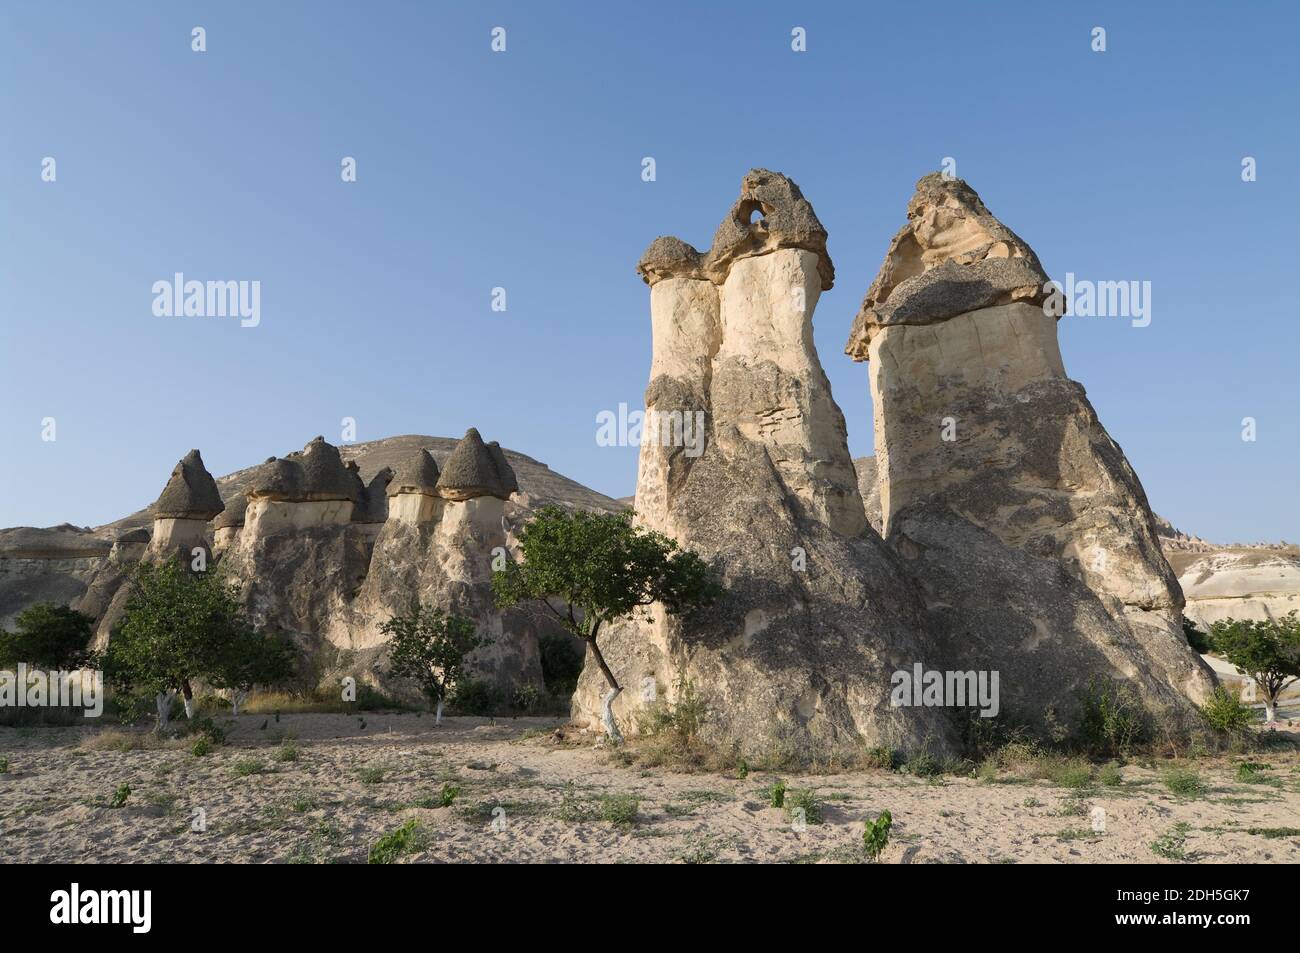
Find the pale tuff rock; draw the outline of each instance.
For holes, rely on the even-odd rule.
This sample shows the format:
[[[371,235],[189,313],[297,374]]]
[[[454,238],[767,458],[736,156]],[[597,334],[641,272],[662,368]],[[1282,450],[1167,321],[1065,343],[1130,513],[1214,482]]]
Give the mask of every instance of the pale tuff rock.
[[[899,233],[855,323],[846,351],[859,360],[869,359],[883,534],[909,562],[958,667],[1001,668],[1003,693],[1015,704],[1040,712],[1048,704],[1068,716],[1074,690],[1093,675],[1116,676],[1137,683],[1151,706],[1186,713],[1186,699],[1201,701],[1212,686],[1210,674],[1187,647],[1180,629],[1181,591],[1161,551],[1144,491],[1122,452],[1101,426],[1081,387],[1066,376],[1057,343],[1056,320],[1041,307],[1043,273],[1031,249],[997,222],[964,182],[927,175],[908,208],[909,224]]]
[[[876,459],[872,456],[859,457],[853,461],[858,478],[859,491],[863,501],[867,522],[876,533],[882,533],[883,521],[880,486],[877,477]]]
[[[1300,551],[1281,552],[1264,549],[1237,548],[1197,557],[1180,573],[1179,580],[1186,598],[1185,616],[1207,630],[1212,623],[1226,619],[1278,619],[1293,610],[1300,610]]]
[[[856,746],[864,741],[908,750],[952,747],[946,715],[934,709],[889,707],[890,674],[933,656],[924,646],[921,608],[895,557],[867,527],[842,420],[817,357],[811,331],[813,308],[834,274],[825,251],[825,233],[794,183],[775,173],[756,170],[744,178],[741,197],[722,225],[706,262],[678,239],[656,239],[637,268],[651,288],[652,356],[646,415],[704,412],[707,423],[701,454],[651,439],[642,444],[635,507],[639,522],[672,536],[717,566],[728,593],[716,607],[686,619],[667,618],[656,606],[651,619],[623,622],[601,636],[602,650],[624,689],[613,706],[623,731],[635,731],[635,713],[691,681],[709,709],[709,731],[749,752],[785,750],[800,756]],[[606,683],[590,659],[573,702],[576,721],[597,725]],[[759,209],[766,223],[748,224],[753,209]]]
[[[934,173],[921,178],[907,209],[908,222],[892,239],[882,268],[870,287],[855,320],[846,351],[856,360],[868,360],[868,348],[876,328],[890,325],[936,323],[966,312],[1017,301],[1040,305],[1045,299],[1048,279],[1032,249],[990,214],[976,193],[962,181]]]

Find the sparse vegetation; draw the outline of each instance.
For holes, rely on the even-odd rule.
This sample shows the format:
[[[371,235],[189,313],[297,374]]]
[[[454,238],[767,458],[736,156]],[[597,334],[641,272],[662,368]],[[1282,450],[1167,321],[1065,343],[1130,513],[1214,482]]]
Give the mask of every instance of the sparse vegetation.
[[[393,675],[413,679],[435,708],[435,723],[440,725],[444,706],[451,691],[461,686],[467,655],[488,642],[487,637],[479,634],[473,621],[424,604],[414,598],[406,612],[392,617],[380,625],[380,631],[388,637],[390,649],[390,670]]]
[[[786,791],[784,799],[784,807],[791,820],[796,823],[801,820],[805,823],[812,825],[820,825],[823,820],[823,805],[813,790],[804,788],[797,788]]]
[[[1095,756],[1124,756],[1147,737],[1146,713],[1131,687],[1109,679],[1093,679],[1080,693],[1081,709],[1079,727],[1080,740],[1088,751]]]
[[[126,804],[130,796],[132,789],[128,784],[121,784],[115,791],[109,801],[109,807],[114,808],[121,808]]]
[[[1200,709],[1202,715],[1208,725],[1217,732],[1228,735],[1241,735],[1255,722],[1256,718],[1254,711],[1240,700],[1239,694],[1220,685],[1215,688],[1211,697]]]
[[[1180,797],[1189,799],[1203,797],[1209,790],[1209,786],[1193,768],[1180,765],[1175,765],[1168,768],[1162,773],[1161,780],[1170,791]]]
[[[1187,859],[1185,848],[1186,837],[1190,830],[1190,824],[1186,822],[1177,822],[1170,831],[1158,837],[1149,845],[1152,852],[1161,857],[1173,860],[1183,860]]]
[[[863,834],[863,849],[868,858],[873,862],[877,862],[887,845],[892,825],[892,816],[889,810],[883,810],[874,821],[870,821],[866,823]]]
[[[375,766],[368,766],[358,770],[358,777],[362,784],[371,785],[382,783],[385,773],[383,768]]]
[[[772,783],[765,791],[770,806],[774,808],[784,808],[787,788],[787,783],[781,779]]]
[[[403,855],[423,849],[428,839],[417,821],[411,820],[377,840],[370,850],[368,856],[368,864],[392,864]]]

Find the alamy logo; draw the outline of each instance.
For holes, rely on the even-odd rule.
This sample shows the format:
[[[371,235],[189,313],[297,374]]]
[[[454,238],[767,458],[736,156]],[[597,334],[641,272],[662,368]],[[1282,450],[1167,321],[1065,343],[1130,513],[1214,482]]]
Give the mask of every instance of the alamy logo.
[[[78,670],[45,672],[37,669],[29,669],[26,663],[19,663],[14,671],[8,670],[0,671],[0,708],[15,707],[80,707],[85,709],[83,717],[98,717],[104,712],[103,671]]]
[[[914,663],[912,671],[898,670],[891,677],[891,707],[978,707],[982,718],[995,717],[1000,710],[999,691],[999,671],[955,671],[925,670],[923,663]]]
[[[686,457],[699,457],[704,450],[705,428],[705,414],[704,410],[690,411],[629,411],[627,403],[619,403],[617,413],[606,409],[596,415],[597,430],[596,441],[598,446],[641,446],[657,444],[664,447],[684,447]]]
[[[79,884],[74,882],[69,890],[54,891],[51,895],[52,908],[50,914],[50,923],[62,925],[91,924],[130,924],[136,934],[148,933],[151,928],[151,890],[93,890],[81,891]]]
[[[1147,327],[1151,322],[1151,281],[1104,281],[1076,280],[1074,273],[1067,272],[1064,286],[1055,281],[1049,281],[1041,288],[1047,296],[1042,306],[1046,315],[1057,318],[1067,315],[1082,317],[1129,317],[1133,327]]]
[[[257,327],[260,323],[260,280],[241,280],[211,281],[186,280],[182,273],[177,272],[171,281],[160,280],[153,283],[152,292],[155,296],[152,308],[154,315],[160,317],[240,317],[241,327]]]

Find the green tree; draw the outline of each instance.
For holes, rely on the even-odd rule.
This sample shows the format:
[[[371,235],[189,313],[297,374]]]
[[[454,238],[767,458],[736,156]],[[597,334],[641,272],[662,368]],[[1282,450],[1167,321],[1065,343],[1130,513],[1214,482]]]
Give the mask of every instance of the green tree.
[[[141,562],[131,572],[129,593],[122,618],[112,632],[104,661],[105,675],[126,696],[137,702],[152,696],[157,707],[159,732],[166,727],[172,696],[179,691],[184,698],[187,717],[194,717],[193,683],[201,679],[215,680],[227,671],[235,648],[245,638],[248,627],[239,608],[239,584],[230,582],[220,569],[192,573],[182,561],[175,560],[157,564]]]
[[[1279,619],[1267,620],[1237,620],[1229,618],[1212,624],[1209,637],[1214,650],[1250,677],[1264,697],[1266,722],[1275,721],[1278,697],[1286,687],[1300,678],[1300,622],[1295,609]]]
[[[93,632],[94,618],[64,605],[49,602],[32,605],[20,612],[15,620],[15,631],[0,633],[0,665],[11,666],[22,662],[48,670],[72,670],[83,666],[90,659],[89,645]]]
[[[286,643],[273,634],[257,632],[249,628],[238,628],[228,642],[223,645],[214,666],[207,676],[212,686],[229,690],[233,715],[238,716],[241,705],[255,685],[276,685],[288,681],[294,674],[293,653]]]
[[[661,603],[668,613],[684,615],[714,602],[723,592],[711,569],[698,555],[678,548],[678,543],[662,534],[633,525],[631,512],[608,514],[566,510],[553,505],[542,508],[519,532],[522,562],[510,562],[493,574],[493,585],[498,605],[504,607],[532,600],[549,610],[564,628],[585,641],[609,688],[602,702],[602,724],[611,741],[622,741],[611,707],[622,689],[599,648],[598,637],[603,627],[654,603]]]
[[[489,640],[477,634],[475,624],[469,619],[424,605],[418,600],[413,600],[407,612],[394,616],[380,625],[380,631],[390,638],[390,670],[394,675],[414,679],[431,703],[436,706],[435,724],[440,725],[445,701],[449,693],[464,676],[466,656]]]

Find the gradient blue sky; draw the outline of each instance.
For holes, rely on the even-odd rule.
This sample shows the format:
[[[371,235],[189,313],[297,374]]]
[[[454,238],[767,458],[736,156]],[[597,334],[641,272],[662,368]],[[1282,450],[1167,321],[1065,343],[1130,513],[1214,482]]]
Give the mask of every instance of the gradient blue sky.
[[[456,436],[469,426],[611,496],[633,491],[637,449],[596,446],[596,413],[641,402],[649,360],[648,295],[633,266],[651,238],[672,233],[705,248],[750,166],[779,169],[797,180],[827,228],[839,279],[815,312],[816,341],[857,456],[873,448],[867,370],[841,353],[850,323],[919,177],[950,156],[990,209],[1034,247],[1051,275],[1153,282],[1153,323],[1066,318],[1060,328],[1065,361],[1138,471],[1154,507],[1182,528],[1216,540],[1300,539],[1296,252],[1300,16],[1295,3],[940,3],[908,4],[600,3],[5,3],[0,8],[0,441],[0,525],[102,524],[153,500],[179,456],[197,446],[216,475],[298,448],[318,432],[337,442],[343,416],[356,417],[360,440],[411,432]],[[260,279],[262,325],[245,330],[234,320],[154,317],[150,285],[179,271],[198,279]],[[358,158],[359,182],[340,182],[342,156]],[[508,52],[489,51],[489,30],[507,28]],[[508,289],[508,312],[489,310],[491,287]],[[40,182],[42,157],[57,158],[58,183]],[[190,29],[205,26],[209,52],[191,52]],[[791,27],[807,28],[808,52],[790,51]],[[1239,163],[1256,156],[1259,181],[1242,183]],[[1108,52],[1091,52],[1090,30],[1107,28]],[[1241,441],[1242,417],[1258,419],[1258,441]],[[658,181],[641,181],[641,157],[657,159]],[[40,421],[57,418],[57,442],[42,442]]]

